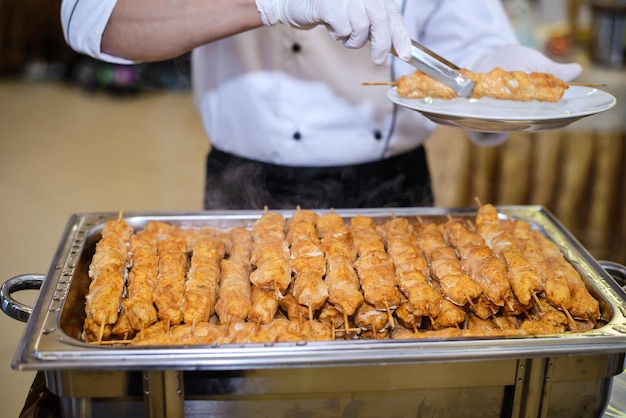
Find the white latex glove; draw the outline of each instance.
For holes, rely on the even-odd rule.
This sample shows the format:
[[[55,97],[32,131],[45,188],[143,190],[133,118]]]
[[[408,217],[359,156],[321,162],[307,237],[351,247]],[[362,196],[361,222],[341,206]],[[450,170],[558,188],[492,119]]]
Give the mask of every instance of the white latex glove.
[[[579,76],[582,71],[582,67],[576,63],[558,63],[550,59],[540,52],[531,48],[520,45],[507,45],[495,49],[477,59],[475,63],[468,68],[475,72],[488,72],[494,68],[499,67],[506,71],[542,72],[552,74],[556,77],[568,82]],[[493,146],[502,144],[508,137],[508,134],[492,134],[468,131],[468,136],[474,144],[482,146]]]
[[[361,48],[371,39],[371,57],[373,62],[380,65],[384,63],[393,47],[400,58],[409,59],[411,50],[410,37],[404,23],[402,14],[394,0],[255,0],[264,25],[269,26],[274,25],[280,22],[294,28],[307,29],[320,24],[325,25],[334,39],[343,40],[346,47],[351,48]]]

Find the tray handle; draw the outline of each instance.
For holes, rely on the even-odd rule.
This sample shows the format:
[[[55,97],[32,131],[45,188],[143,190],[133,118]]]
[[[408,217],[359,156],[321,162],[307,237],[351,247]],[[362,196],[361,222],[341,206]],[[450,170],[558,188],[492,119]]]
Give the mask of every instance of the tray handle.
[[[623,265],[616,262],[603,260],[599,260],[598,262],[601,267],[608,273],[617,285],[622,291],[622,295],[626,301],[626,266]]]
[[[34,308],[32,307],[17,301],[12,296],[13,293],[23,290],[39,290],[41,287],[45,279],[45,275],[29,274],[23,274],[7,280],[0,288],[0,302],[2,311],[7,315],[12,318],[23,322],[27,322]]]

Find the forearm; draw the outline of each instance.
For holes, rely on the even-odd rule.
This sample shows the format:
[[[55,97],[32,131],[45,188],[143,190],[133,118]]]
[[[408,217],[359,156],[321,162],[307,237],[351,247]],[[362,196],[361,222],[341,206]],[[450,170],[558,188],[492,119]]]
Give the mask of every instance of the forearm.
[[[262,22],[254,0],[118,0],[103,35],[101,45],[102,51],[111,55],[137,61],[157,61],[176,57],[200,45],[261,26]]]

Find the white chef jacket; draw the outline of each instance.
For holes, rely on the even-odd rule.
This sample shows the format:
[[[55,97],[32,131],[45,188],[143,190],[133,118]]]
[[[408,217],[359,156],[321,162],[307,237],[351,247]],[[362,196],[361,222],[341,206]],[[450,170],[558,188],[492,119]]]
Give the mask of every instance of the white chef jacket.
[[[297,30],[280,24],[273,27],[263,27],[205,45],[192,52],[192,84],[194,99],[212,146],[222,151],[258,161],[289,166],[338,166],[370,162],[404,153],[415,148],[425,140],[437,126],[418,113],[395,105],[385,96],[389,87],[361,85],[365,81],[389,81],[415,70],[407,64],[390,56],[385,65],[379,66],[371,63],[369,46],[357,50],[345,48],[340,41],[333,40],[323,25],[307,30]],[[518,43],[500,0],[397,0],[402,9],[409,32],[414,39],[460,66],[469,68],[478,57],[495,47]],[[102,34],[117,0],[63,0],[61,15],[66,40],[74,49],[102,60],[120,63],[130,62],[102,53],[99,48]]]

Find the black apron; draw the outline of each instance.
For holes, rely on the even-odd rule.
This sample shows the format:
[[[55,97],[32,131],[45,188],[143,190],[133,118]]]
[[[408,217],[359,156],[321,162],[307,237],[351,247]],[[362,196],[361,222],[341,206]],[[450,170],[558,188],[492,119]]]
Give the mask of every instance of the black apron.
[[[208,153],[206,166],[205,209],[294,209],[299,205],[302,209],[367,208],[431,206],[433,201],[430,177],[424,147],[420,146],[409,153],[376,162],[338,167],[295,167],[281,166],[259,162],[243,158],[214,149]]]

